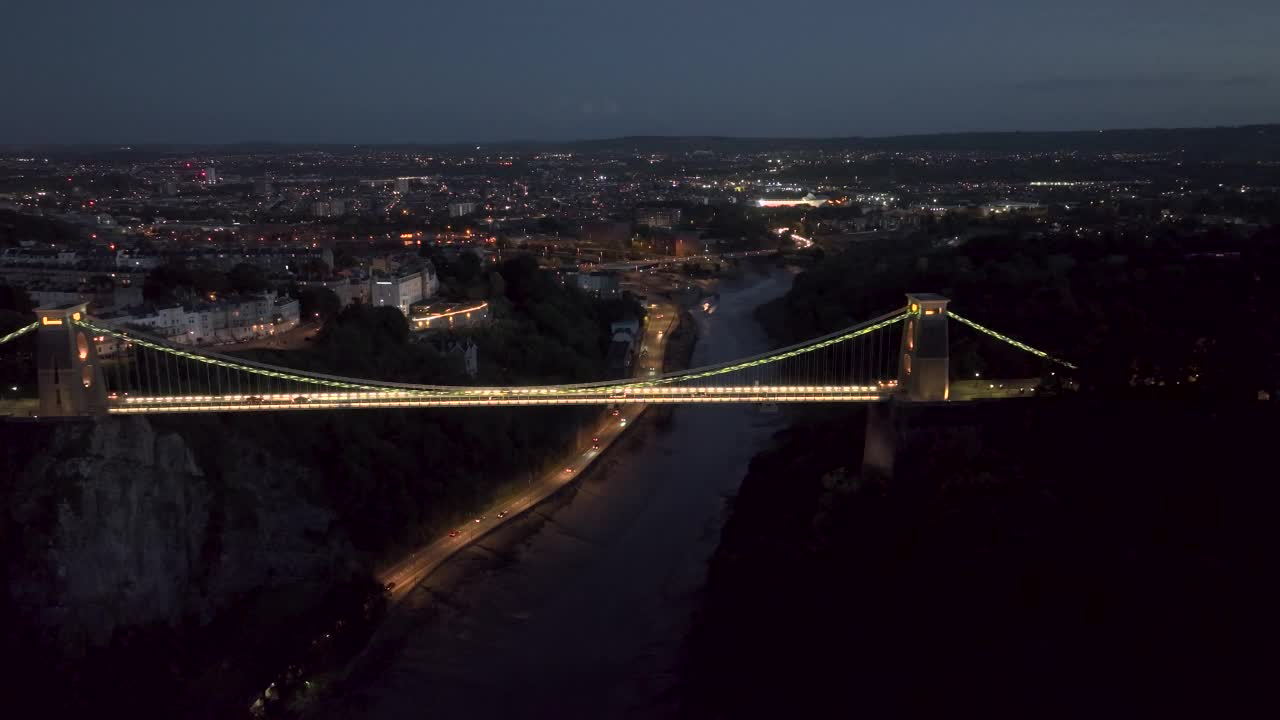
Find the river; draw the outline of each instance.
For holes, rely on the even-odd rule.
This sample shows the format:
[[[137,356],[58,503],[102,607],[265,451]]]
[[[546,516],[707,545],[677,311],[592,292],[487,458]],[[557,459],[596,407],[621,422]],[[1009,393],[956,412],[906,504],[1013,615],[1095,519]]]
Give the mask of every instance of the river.
[[[689,406],[676,408],[664,428],[647,421],[608,454],[574,491],[496,532],[450,560],[415,591],[401,617],[389,629],[396,637],[361,661],[365,666],[344,683],[329,715],[361,718],[442,717],[497,718],[525,717],[592,718],[669,717],[676,713],[675,668],[724,519],[726,498],[736,492],[751,458],[783,423],[781,415],[761,413],[755,406]],[[755,307],[785,293],[793,276],[780,270],[722,282],[715,312],[692,311],[700,332],[692,363],[703,366],[767,350],[767,339],[751,315]]]

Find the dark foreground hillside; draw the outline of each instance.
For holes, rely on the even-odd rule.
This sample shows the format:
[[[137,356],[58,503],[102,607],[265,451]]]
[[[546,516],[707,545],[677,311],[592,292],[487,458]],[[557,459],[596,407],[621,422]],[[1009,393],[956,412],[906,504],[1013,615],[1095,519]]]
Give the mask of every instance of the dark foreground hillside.
[[[1274,716],[1277,698],[1265,692],[1277,670],[1278,500],[1275,448],[1280,415],[1274,402],[1217,408],[1149,398],[1141,401],[1066,398],[947,408],[920,415],[892,481],[860,470],[865,418],[862,409],[800,421],[753,462],[713,560],[705,605],[687,650],[686,716],[1039,717]]]

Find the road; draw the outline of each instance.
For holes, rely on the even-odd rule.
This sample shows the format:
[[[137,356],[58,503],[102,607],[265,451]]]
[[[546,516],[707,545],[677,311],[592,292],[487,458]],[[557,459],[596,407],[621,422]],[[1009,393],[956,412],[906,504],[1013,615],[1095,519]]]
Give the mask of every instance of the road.
[[[528,489],[480,513],[480,522],[470,522],[456,529],[457,536],[445,536],[415,550],[377,574],[379,581],[391,588],[392,604],[402,601],[412,589],[451,556],[501,526],[533,508],[574,480],[631,427],[644,411],[645,405],[630,404],[618,407],[618,415],[608,415],[592,436],[599,438],[598,447],[570,454],[557,468],[532,481]],[[668,337],[677,319],[679,310],[675,305],[664,302],[655,304],[650,308],[641,345],[648,352],[637,361],[636,371],[641,376],[660,373]]]
[[[255,349],[290,350],[303,349],[306,342],[313,338],[318,333],[322,326],[320,322],[303,322],[293,329],[273,336],[218,346],[210,348],[218,352],[237,352]]]

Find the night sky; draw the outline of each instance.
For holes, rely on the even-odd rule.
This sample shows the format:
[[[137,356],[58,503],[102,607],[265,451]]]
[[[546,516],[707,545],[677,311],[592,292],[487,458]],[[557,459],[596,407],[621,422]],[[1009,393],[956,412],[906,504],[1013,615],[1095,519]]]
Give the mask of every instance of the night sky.
[[[853,0],[662,0],[623,3],[606,0],[478,0],[444,3],[427,0],[188,2],[54,0],[8,3],[0,15],[0,72],[3,78],[0,142],[434,142],[594,138],[634,134],[780,136],[883,135],[942,131],[1187,126],[1280,122],[1280,0],[980,0],[900,0],[872,3]]]

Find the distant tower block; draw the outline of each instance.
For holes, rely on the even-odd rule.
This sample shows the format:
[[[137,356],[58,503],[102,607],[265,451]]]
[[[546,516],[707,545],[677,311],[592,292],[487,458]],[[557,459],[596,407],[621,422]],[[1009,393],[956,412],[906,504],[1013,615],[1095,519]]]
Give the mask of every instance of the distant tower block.
[[[76,326],[75,322],[85,317],[87,313],[85,302],[57,307],[39,308],[35,310],[39,326],[37,330],[37,361],[39,400],[39,415],[44,417],[106,414],[106,393],[93,339],[85,329]]]
[[[927,293],[908,293],[908,314],[903,330],[899,369],[899,385],[906,400],[921,402],[941,402],[949,399],[949,352],[947,306],[950,300],[939,295]]]

